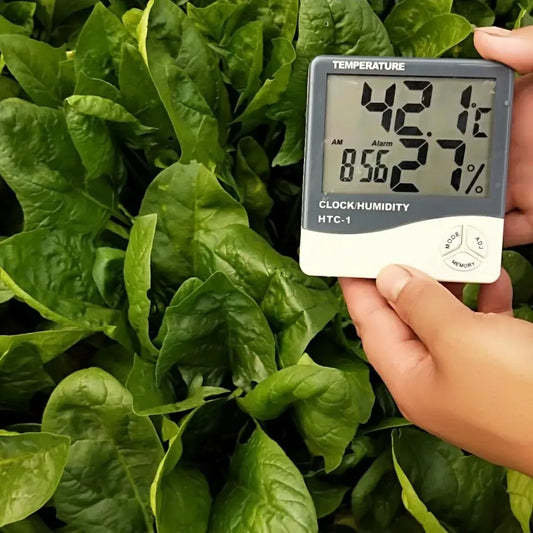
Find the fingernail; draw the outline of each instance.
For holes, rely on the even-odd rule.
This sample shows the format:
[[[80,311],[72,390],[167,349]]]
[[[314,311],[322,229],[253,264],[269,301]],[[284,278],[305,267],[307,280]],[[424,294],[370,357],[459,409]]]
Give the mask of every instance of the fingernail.
[[[399,265],[391,265],[384,268],[379,274],[376,281],[378,290],[385,299],[392,302],[396,301],[400,293],[412,277],[411,273]]]
[[[492,36],[503,37],[507,37],[511,35],[512,31],[507,29],[495,26],[490,26],[492,27],[479,27],[475,29],[475,32],[478,32],[485,33]]]

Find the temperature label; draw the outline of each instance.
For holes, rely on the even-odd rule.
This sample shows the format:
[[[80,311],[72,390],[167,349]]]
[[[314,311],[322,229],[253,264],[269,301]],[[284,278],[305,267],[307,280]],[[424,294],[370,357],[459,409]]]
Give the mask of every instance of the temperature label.
[[[416,78],[394,81],[381,77],[368,76],[362,78],[331,75],[328,79],[323,191],[329,193],[381,194],[385,192],[429,195],[486,197],[488,193],[490,149],[490,140],[492,136],[495,81],[490,79],[448,79]]]

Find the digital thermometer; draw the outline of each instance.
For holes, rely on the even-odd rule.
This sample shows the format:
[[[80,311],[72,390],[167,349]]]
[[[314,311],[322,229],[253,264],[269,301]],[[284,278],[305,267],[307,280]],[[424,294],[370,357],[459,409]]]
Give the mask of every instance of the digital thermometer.
[[[497,279],[500,274],[514,72],[504,65],[482,60],[383,58],[370,57],[320,56],[311,63],[309,75],[300,265],[310,275],[374,278],[385,265],[395,263],[413,266],[441,281],[489,283]]]

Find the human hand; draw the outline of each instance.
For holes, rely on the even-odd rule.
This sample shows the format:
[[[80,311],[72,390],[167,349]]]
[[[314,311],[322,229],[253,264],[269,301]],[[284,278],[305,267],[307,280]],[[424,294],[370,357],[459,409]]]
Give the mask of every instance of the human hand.
[[[511,31],[500,28],[480,28],[475,31],[474,40],[477,50],[484,58],[502,62],[519,72],[527,75],[517,79],[515,88],[509,169],[509,176],[504,236],[505,246],[514,246],[533,242],[533,79],[533,26]]]
[[[341,284],[349,310],[369,360],[385,382],[405,417],[415,424],[443,439],[490,461],[533,475],[533,326],[526,322],[512,318],[512,290],[509,276],[504,271],[496,283],[481,288],[477,314],[467,308],[443,286],[419,271],[391,265],[382,272],[377,280],[341,279]]]

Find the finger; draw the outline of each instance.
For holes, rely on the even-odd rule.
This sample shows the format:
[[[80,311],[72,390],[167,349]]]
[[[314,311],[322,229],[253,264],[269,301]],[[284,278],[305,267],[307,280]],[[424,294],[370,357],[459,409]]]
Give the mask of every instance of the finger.
[[[509,66],[518,72],[523,73],[533,72],[533,27],[526,27],[514,30],[508,30],[496,27],[491,27],[487,28],[476,28],[474,35],[474,43],[481,56],[487,59],[501,62]]]
[[[393,307],[402,320],[411,327],[414,332],[434,356],[446,352],[449,348],[460,344],[460,335],[473,319],[474,314],[438,282],[421,272],[411,268],[393,265],[384,269],[377,278],[377,287],[380,293]]]
[[[482,313],[497,313],[513,317],[513,309],[512,305],[513,299],[513,292],[511,280],[507,272],[503,269],[499,278],[495,283],[488,285],[481,285],[478,301],[478,311]]]
[[[508,247],[517,246],[531,243],[531,235],[533,235],[533,222],[527,215],[520,211],[516,210],[506,214],[504,228],[504,247]]]
[[[370,362],[388,386],[393,394],[403,389],[406,382],[413,376],[415,368],[429,356],[428,352],[412,331],[398,316],[383,297],[378,292],[374,281],[344,278],[339,280],[351,316],[362,340],[365,352]]]

